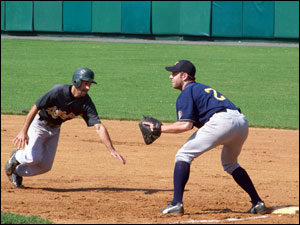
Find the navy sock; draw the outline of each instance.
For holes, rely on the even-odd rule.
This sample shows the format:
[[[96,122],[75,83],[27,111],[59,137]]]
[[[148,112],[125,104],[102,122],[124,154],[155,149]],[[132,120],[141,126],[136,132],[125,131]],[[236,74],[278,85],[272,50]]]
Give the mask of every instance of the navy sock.
[[[234,170],[232,174],[231,174],[236,182],[241,188],[247,192],[251,199],[251,201],[253,204],[257,204],[258,201],[261,201],[261,199],[256,191],[256,190],[249,176],[245,170],[243,168],[239,167],[238,168]]]
[[[178,203],[182,203],[182,200],[185,186],[189,178],[190,170],[190,164],[182,161],[178,161],[175,165],[173,178],[174,186],[174,193],[173,200],[171,204],[174,205],[175,205]]]

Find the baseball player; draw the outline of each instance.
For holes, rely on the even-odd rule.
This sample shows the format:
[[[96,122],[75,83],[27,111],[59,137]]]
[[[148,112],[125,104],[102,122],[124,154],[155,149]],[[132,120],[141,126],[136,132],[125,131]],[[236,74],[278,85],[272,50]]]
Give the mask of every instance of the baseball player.
[[[90,69],[85,67],[81,67],[75,70],[72,80],[72,85],[56,85],[50,90],[38,99],[32,107],[27,116],[23,127],[17,136],[14,138],[13,143],[18,149],[13,151],[5,167],[6,173],[14,187],[21,188],[22,184],[23,176],[33,176],[45,173],[51,170],[55,156],[59,138],[61,124],[80,115],[85,121],[88,127],[95,126],[97,134],[110,152],[111,155],[120,159],[123,164],[125,164],[125,160],[114,148],[107,130],[103,123],[100,120],[95,106],[87,92],[91,89],[92,82],[96,84],[94,80],[94,72]]]
[[[222,165],[225,171],[231,175],[236,182],[251,198],[252,206],[247,213],[258,213],[262,214],[266,213],[266,208],[265,204],[259,196],[250,178],[247,173],[239,164],[237,160],[243,145],[248,135],[248,121],[239,108],[234,105],[229,99],[214,89],[206,85],[195,82],[196,67],[189,61],[185,60],[181,60],[172,66],[164,68],[168,71],[172,72],[169,78],[171,79],[173,88],[180,90],[181,93],[176,100],[177,122],[168,125],[162,124],[161,129],[161,133],[180,133],[190,130],[194,127],[198,128],[179,150],[176,155],[175,160],[175,165],[173,177],[174,186],[173,201],[164,208],[160,212],[164,214],[173,213],[184,213],[183,200],[182,202],[185,185],[188,181],[190,172],[190,165],[194,159],[205,152],[218,146],[223,145],[221,156]]]

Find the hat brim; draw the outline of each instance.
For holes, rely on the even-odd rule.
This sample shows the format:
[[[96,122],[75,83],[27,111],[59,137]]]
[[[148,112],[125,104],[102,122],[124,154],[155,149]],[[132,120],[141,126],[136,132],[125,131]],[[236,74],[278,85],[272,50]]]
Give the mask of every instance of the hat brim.
[[[165,67],[166,70],[172,72],[182,72],[177,69],[178,68],[172,67]]]
[[[95,80],[89,79],[82,79],[82,80],[91,82],[97,84],[97,82],[93,81]]]

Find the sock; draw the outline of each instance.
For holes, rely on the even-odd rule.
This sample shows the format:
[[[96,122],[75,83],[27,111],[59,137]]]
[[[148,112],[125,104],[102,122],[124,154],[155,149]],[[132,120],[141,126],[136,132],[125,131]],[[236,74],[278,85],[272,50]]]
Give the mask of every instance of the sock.
[[[257,192],[249,176],[245,170],[241,167],[238,167],[238,168],[234,170],[232,174],[231,174],[236,182],[241,188],[247,192],[251,199],[252,204],[256,205],[258,201],[262,201]]]
[[[173,178],[174,186],[174,193],[173,200],[171,204],[174,205],[175,205],[178,203],[182,203],[182,200],[185,186],[189,178],[190,170],[190,164],[182,161],[178,161],[175,165]]]

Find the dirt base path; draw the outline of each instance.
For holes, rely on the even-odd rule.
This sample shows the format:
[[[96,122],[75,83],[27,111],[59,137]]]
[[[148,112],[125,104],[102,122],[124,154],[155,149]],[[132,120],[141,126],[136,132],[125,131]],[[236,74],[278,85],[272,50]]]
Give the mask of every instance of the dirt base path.
[[[173,177],[174,157],[177,151],[193,131],[181,134],[163,134],[153,145],[145,146],[136,121],[103,121],[109,132],[115,147],[127,160],[127,164],[123,166],[119,160],[111,156],[99,139],[93,127],[88,128],[82,119],[74,119],[63,124],[58,149],[52,170],[45,174],[32,177],[24,177],[23,183],[26,189],[14,189],[6,176],[4,166],[13,148],[12,140],[22,127],[25,116],[1,115],[1,211],[17,213],[25,215],[34,215],[51,220],[57,223],[105,223],[110,224],[119,223],[237,223],[268,224],[272,223],[283,224],[299,224],[299,214],[293,215],[282,215],[268,214],[263,216],[243,213],[251,206],[249,197],[239,188],[230,175],[223,171],[220,161],[220,147],[207,152],[192,163],[190,177],[184,196],[185,216],[168,216],[157,213],[173,198]],[[238,162],[246,169],[261,196],[268,206],[299,205],[299,130],[282,130],[250,128],[250,132]]]

